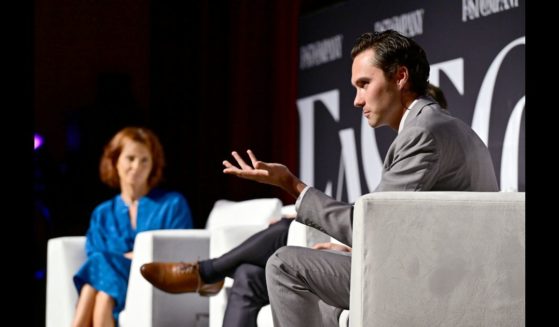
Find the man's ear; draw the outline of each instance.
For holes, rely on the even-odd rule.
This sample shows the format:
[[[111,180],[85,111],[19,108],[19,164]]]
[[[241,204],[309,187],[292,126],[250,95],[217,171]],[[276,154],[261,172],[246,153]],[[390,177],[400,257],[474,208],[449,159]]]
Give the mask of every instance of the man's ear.
[[[399,66],[395,75],[395,80],[399,89],[402,90],[406,85],[409,78],[409,72],[407,67],[405,66]]]

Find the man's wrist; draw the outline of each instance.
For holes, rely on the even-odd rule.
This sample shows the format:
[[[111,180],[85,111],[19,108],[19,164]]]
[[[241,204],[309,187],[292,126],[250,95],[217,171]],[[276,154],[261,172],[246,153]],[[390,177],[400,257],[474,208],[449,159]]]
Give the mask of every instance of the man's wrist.
[[[299,178],[295,177],[294,177],[290,184],[290,189],[289,193],[295,198],[298,198],[301,193],[306,187],[307,185],[300,180]]]

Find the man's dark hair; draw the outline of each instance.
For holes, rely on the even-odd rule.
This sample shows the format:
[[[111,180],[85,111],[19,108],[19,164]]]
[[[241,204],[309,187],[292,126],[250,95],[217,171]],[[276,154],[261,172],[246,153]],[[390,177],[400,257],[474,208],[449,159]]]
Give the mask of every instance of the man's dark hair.
[[[373,49],[375,53],[375,60],[372,64],[384,71],[387,77],[392,79],[399,66],[404,66],[408,68],[410,75],[410,87],[412,91],[420,95],[425,95],[427,87],[430,68],[425,52],[415,41],[393,30],[387,30],[382,32],[367,32],[358,37],[351,52],[352,59],[362,52],[369,49]]]

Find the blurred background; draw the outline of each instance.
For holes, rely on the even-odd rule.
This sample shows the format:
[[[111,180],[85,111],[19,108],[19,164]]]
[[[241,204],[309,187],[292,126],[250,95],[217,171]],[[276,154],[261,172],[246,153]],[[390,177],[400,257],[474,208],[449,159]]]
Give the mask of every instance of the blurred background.
[[[298,53],[298,20],[303,15],[309,15],[344,1],[320,0],[151,1],[147,0],[36,0],[33,5],[31,45],[32,52],[30,92],[32,96],[34,144],[33,159],[33,247],[31,271],[26,276],[33,286],[33,314],[22,318],[21,325],[44,326],[46,257],[46,243],[49,238],[70,235],[85,235],[91,212],[97,204],[116,193],[98,180],[98,165],[103,146],[116,131],[127,125],[142,125],[152,128],[159,136],[166,152],[167,164],[163,186],[183,193],[189,202],[197,228],[203,228],[213,203],[219,199],[242,200],[258,197],[279,197],[286,205],[295,201],[272,187],[245,181],[222,174],[222,161],[229,158],[232,150],[252,149],[261,160],[282,162],[298,174],[298,120],[296,108]]]

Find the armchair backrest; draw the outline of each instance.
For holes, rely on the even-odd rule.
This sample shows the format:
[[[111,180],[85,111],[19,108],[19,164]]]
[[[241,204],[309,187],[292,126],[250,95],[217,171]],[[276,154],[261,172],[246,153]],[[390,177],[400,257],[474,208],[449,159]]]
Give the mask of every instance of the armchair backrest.
[[[237,202],[228,200],[220,200],[216,201],[206,223],[206,229],[212,230],[223,227],[232,226],[255,225],[268,224],[271,219],[279,219],[281,216],[282,201],[276,198],[262,198],[260,199],[254,199]]]

